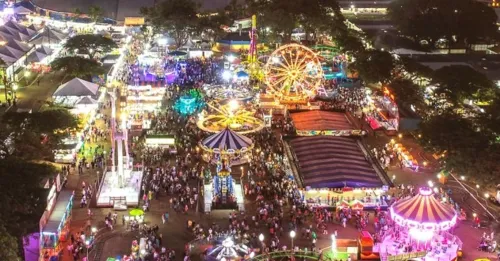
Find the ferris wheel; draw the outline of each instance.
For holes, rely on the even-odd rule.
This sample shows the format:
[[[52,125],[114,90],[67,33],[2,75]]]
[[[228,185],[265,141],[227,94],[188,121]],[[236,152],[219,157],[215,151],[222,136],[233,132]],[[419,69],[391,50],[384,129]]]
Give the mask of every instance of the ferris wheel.
[[[276,95],[278,95],[285,99],[288,97],[299,97],[303,98],[314,95],[319,87],[320,88],[323,78],[323,72],[320,60],[314,51],[302,45],[296,44],[288,44],[276,49],[269,57],[264,67],[265,79],[266,83]]]

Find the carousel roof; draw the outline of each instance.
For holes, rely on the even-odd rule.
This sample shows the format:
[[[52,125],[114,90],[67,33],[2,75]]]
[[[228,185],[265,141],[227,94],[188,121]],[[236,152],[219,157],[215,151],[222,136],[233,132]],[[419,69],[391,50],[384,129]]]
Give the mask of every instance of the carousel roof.
[[[411,198],[398,201],[391,206],[391,214],[395,214],[404,219],[422,224],[426,223],[437,224],[454,220],[456,217],[456,213],[454,209],[438,201],[432,194],[432,190],[425,188],[421,188],[419,194]]]
[[[210,136],[202,141],[201,144],[203,148],[214,151],[214,152],[227,153],[248,149],[253,146],[253,141],[249,138],[245,136],[239,134],[227,128],[216,134]]]

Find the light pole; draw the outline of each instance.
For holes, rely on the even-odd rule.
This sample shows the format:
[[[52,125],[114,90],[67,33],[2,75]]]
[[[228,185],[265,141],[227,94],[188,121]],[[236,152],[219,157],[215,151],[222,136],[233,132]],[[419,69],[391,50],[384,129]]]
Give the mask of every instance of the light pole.
[[[86,257],[88,261],[89,248],[90,246],[90,242],[88,239],[86,242],[85,240],[86,250]]]
[[[293,229],[291,232],[290,230],[291,244],[291,250],[293,253],[294,249],[294,246],[293,241],[296,235],[296,233]]]

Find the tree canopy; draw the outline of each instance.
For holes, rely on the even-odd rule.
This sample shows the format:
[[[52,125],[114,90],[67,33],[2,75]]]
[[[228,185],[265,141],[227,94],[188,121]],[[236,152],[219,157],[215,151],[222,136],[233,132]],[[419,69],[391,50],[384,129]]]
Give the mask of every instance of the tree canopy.
[[[326,33],[330,35],[335,35],[339,29],[346,31],[347,27],[344,23],[345,20],[341,13],[337,1],[317,0],[302,0],[294,1],[292,5],[289,0],[257,0],[255,1],[247,1],[249,12],[257,14],[259,23],[259,30],[273,35],[272,38],[281,38],[283,43],[290,42],[292,33],[295,28],[302,28],[306,35],[307,40],[311,34],[316,39],[319,34]]]
[[[425,112],[426,106],[424,99],[424,95],[422,87],[418,86],[409,79],[397,78],[390,82],[387,87],[394,96],[398,106],[409,106],[413,105],[417,111],[422,113]]]
[[[385,83],[389,81],[392,76],[392,72],[394,68],[394,60],[391,54],[387,52],[378,50],[366,50],[361,52],[360,52],[356,58],[355,62],[350,65],[350,68],[358,72],[360,77],[365,81],[371,83]]]
[[[2,248],[0,248],[0,260],[10,260],[15,261],[20,259],[17,253],[18,248],[18,241],[16,238],[9,234],[4,225],[0,223],[0,243],[2,246]]]
[[[91,77],[95,75],[101,75],[106,73],[104,67],[98,62],[94,60],[81,57],[77,56],[68,56],[64,57],[60,57],[51,62],[51,66],[53,70],[63,70],[72,77],[77,77],[83,79],[90,80]]]
[[[496,90],[494,84],[485,75],[466,65],[449,65],[451,66],[446,66],[434,71],[432,78],[432,84],[436,84],[437,88],[435,92],[438,94],[445,94],[449,101],[456,106],[462,105],[465,99],[480,101],[490,101],[496,96]]]
[[[9,234],[18,238],[28,233],[36,231],[39,227],[38,222],[45,208],[46,204],[47,190],[42,187],[42,181],[48,177],[52,177],[56,175],[57,169],[51,165],[26,161],[12,158],[0,159],[0,191],[2,191],[0,214],[0,221],[5,227]]]
[[[401,33],[406,36],[411,38],[417,43],[424,41],[428,42],[431,47],[435,48],[438,40],[443,39],[447,41],[449,46],[455,43],[463,44],[467,46],[477,43],[481,40],[489,40],[497,38],[497,17],[493,9],[484,4],[474,0],[399,0],[391,2],[388,8],[388,12],[391,19]]]
[[[39,112],[29,113],[6,112],[2,118],[2,127],[0,130],[0,140],[4,141],[0,145],[0,150],[4,157],[9,158],[13,157],[28,160],[51,160],[53,157],[53,151],[59,146],[62,137],[78,127],[78,119],[67,110],[63,108],[50,108]]]
[[[97,54],[101,55],[109,52],[118,47],[116,43],[112,39],[100,35],[88,34],[84,34],[82,35],[77,35],[69,39],[64,45],[65,48],[73,52],[79,51],[77,53],[87,54],[90,59],[94,59]]]
[[[191,34],[197,30],[198,26],[198,19],[199,5],[195,2],[191,0],[167,0],[159,3],[153,7],[147,8],[141,8],[141,12],[152,25],[158,30],[167,32],[174,40],[177,48],[181,47],[186,44]]]
[[[88,11],[88,15],[90,18],[92,22],[98,22],[102,18],[104,14],[104,10],[99,6],[93,5],[89,7]]]

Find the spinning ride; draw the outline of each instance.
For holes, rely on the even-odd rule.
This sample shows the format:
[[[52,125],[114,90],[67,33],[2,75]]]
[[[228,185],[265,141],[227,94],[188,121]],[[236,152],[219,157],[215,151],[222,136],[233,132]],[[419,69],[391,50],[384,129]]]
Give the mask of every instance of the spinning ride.
[[[393,204],[390,208],[390,215],[394,222],[398,225],[409,229],[409,234],[414,238],[421,241],[432,239],[434,232],[445,231],[450,229],[457,223],[457,215],[454,209],[441,203],[434,197],[431,189],[427,188],[420,188],[419,194],[409,199],[399,201]]]
[[[323,72],[320,60],[314,51],[302,45],[296,44],[288,44],[277,49],[270,55],[264,68],[265,81],[273,94],[277,96],[282,103],[299,103],[304,102],[307,98],[315,95],[318,88],[320,88],[323,78]]]
[[[226,100],[232,100],[247,101],[253,98],[253,93],[247,88],[243,86],[234,87],[227,85],[216,85],[206,84],[202,87],[206,93],[208,97],[221,101]]]
[[[256,132],[262,130],[264,126],[264,121],[256,117],[256,110],[250,107],[245,107],[241,108],[239,102],[235,100],[231,100],[226,104],[222,105],[216,102],[207,104],[210,109],[215,113],[206,115],[207,113],[203,112],[201,113],[197,122],[198,127],[203,130],[209,132],[219,132],[227,128],[229,128],[234,131],[241,134]]]
[[[244,257],[250,253],[250,248],[243,244],[237,244],[229,237],[225,239],[218,245],[209,252],[207,260],[235,260],[244,259]]]
[[[174,109],[179,113],[183,115],[189,115],[193,114],[199,110],[201,110],[205,105],[205,101],[204,103],[203,97],[200,91],[195,89],[193,89],[181,96],[177,100],[174,105]]]

